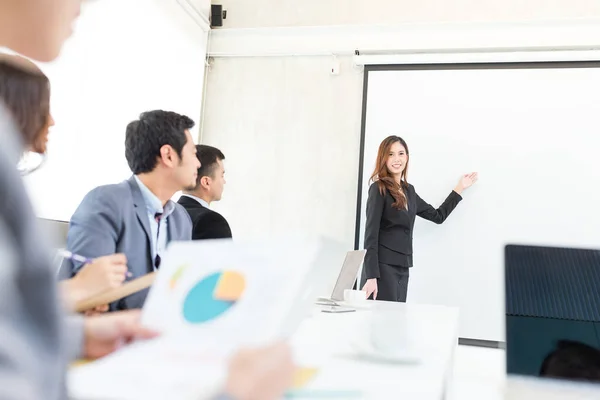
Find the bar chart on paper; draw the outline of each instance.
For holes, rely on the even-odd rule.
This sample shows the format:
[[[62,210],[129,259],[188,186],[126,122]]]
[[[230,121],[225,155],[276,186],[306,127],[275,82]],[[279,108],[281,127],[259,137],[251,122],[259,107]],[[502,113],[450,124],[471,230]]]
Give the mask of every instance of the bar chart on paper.
[[[193,286],[186,295],[182,307],[182,315],[187,322],[194,324],[200,324],[209,322],[218,318],[224,314],[233,307],[241,299],[246,287],[246,281],[244,277],[241,273],[230,270],[216,272],[204,277]],[[176,286],[177,277],[181,276],[183,267],[174,274],[171,283],[171,289]]]

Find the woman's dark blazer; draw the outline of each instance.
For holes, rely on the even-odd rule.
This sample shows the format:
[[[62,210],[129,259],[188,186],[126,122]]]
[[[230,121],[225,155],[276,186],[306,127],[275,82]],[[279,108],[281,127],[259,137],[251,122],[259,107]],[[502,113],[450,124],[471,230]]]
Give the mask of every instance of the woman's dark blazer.
[[[412,185],[406,184],[404,191],[408,200],[408,210],[392,208],[392,205],[395,201],[391,194],[387,191],[382,195],[376,182],[369,187],[366,211],[365,244],[366,253],[364,266],[366,274],[366,279],[379,278],[379,263],[405,267],[412,267],[412,255],[413,229],[416,216],[420,217],[438,224],[442,224],[463,198],[453,190],[441,206],[437,210],[419,197]]]

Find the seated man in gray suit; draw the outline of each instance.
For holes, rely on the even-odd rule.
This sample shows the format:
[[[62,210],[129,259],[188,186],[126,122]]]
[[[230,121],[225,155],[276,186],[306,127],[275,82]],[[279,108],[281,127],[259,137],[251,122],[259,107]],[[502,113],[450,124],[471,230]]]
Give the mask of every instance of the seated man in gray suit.
[[[127,161],[134,175],[122,183],[97,187],[87,194],[71,218],[67,241],[67,250],[91,258],[116,253],[125,253],[131,280],[160,268],[161,255],[170,241],[191,240],[192,225],[190,217],[183,207],[169,199],[179,190],[194,188],[199,164],[196,155],[196,149],[189,130],[195,123],[188,117],[171,112],[156,110],[141,114],[139,119],[132,122],[127,126],[125,144]],[[148,290],[143,290],[110,305],[110,311],[143,307]],[[82,267],[81,263],[66,260],[74,276]]]

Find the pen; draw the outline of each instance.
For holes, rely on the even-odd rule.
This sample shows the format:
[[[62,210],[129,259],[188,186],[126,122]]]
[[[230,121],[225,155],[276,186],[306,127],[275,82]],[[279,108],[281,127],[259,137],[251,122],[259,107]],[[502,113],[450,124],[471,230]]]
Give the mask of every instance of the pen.
[[[63,249],[59,249],[61,250],[58,250],[58,254],[62,257],[66,259],[69,259],[73,261],[80,262],[85,264],[92,263],[93,259],[82,256]]]
[[[89,264],[93,262],[93,259],[76,254],[64,249],[60,249],[59,251],[58,249],[58,254],[65,259],[67,259],[85,264]],[[126,276],[127,277],[131,277],[134,275],[129,271],[127,271]]]

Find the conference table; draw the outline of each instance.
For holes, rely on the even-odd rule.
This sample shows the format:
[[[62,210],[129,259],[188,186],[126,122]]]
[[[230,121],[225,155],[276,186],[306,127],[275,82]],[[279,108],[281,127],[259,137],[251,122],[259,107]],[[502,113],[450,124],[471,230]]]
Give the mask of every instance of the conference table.
[[[291,341],[299,365],[315,365],[285,398],[306,399],[377,399],[398,398],[416,400],[439,400],[445,398],[450,386],[455,351],[458,345],[458,309],[453,307],[369,301],[353,307],[355,312],[339,313],[325,313],[326,306],[316,306],[303,321]],[[194,365],[183,359],[179,366],[166,367],[152,362],[152,355],[132,366],[124,357],[122,363],[113,361],[110,370],[97,361],[99,368],[74,367],[69,371],[68,384],[71,400],[109,399],[155,399],[170,398],[177,399],[208,398],[215,387],[201,386],[183,388],[192,380],[197,382],[201,376],[208,380],[217,380],[216,368],[193,371],[195,379],[188,378]],[[369,344],[379,337],[392,350],[398,350],[392,359],[382,359],[380,350],[374,358]],[[144,376],[143,369],[163,379],[154,379],[151,375],[141,378],[127,375],[134,370]],[[392,348],[396,342],[400,344],[399,349]],[[197,397],[190,393],[198,393]]]
[[[328,306],[317,306],[312,315],[303,322],[292,342],[298,352],[319,352],[327,354],[327,359],[321,367],[317,376],[307,389],[292,392],[294,398],[331,398],[382,399],[391,398],[437,400],[444,398],[450,386],[455,351],[458,344],[458,309],[444,306],[422,305],[391,302],[369,301],[360,306],[355,306],[355,312],[333,314],[322,312]],[[364,346],[377,340],[378,336],[373,337],[374,330],[386,330],[384,339],[387,347],[397,341],[400,349],[397,356],[389,359],[371,356],[373,346]],[[383,353],[388,353],[384,345]]]

